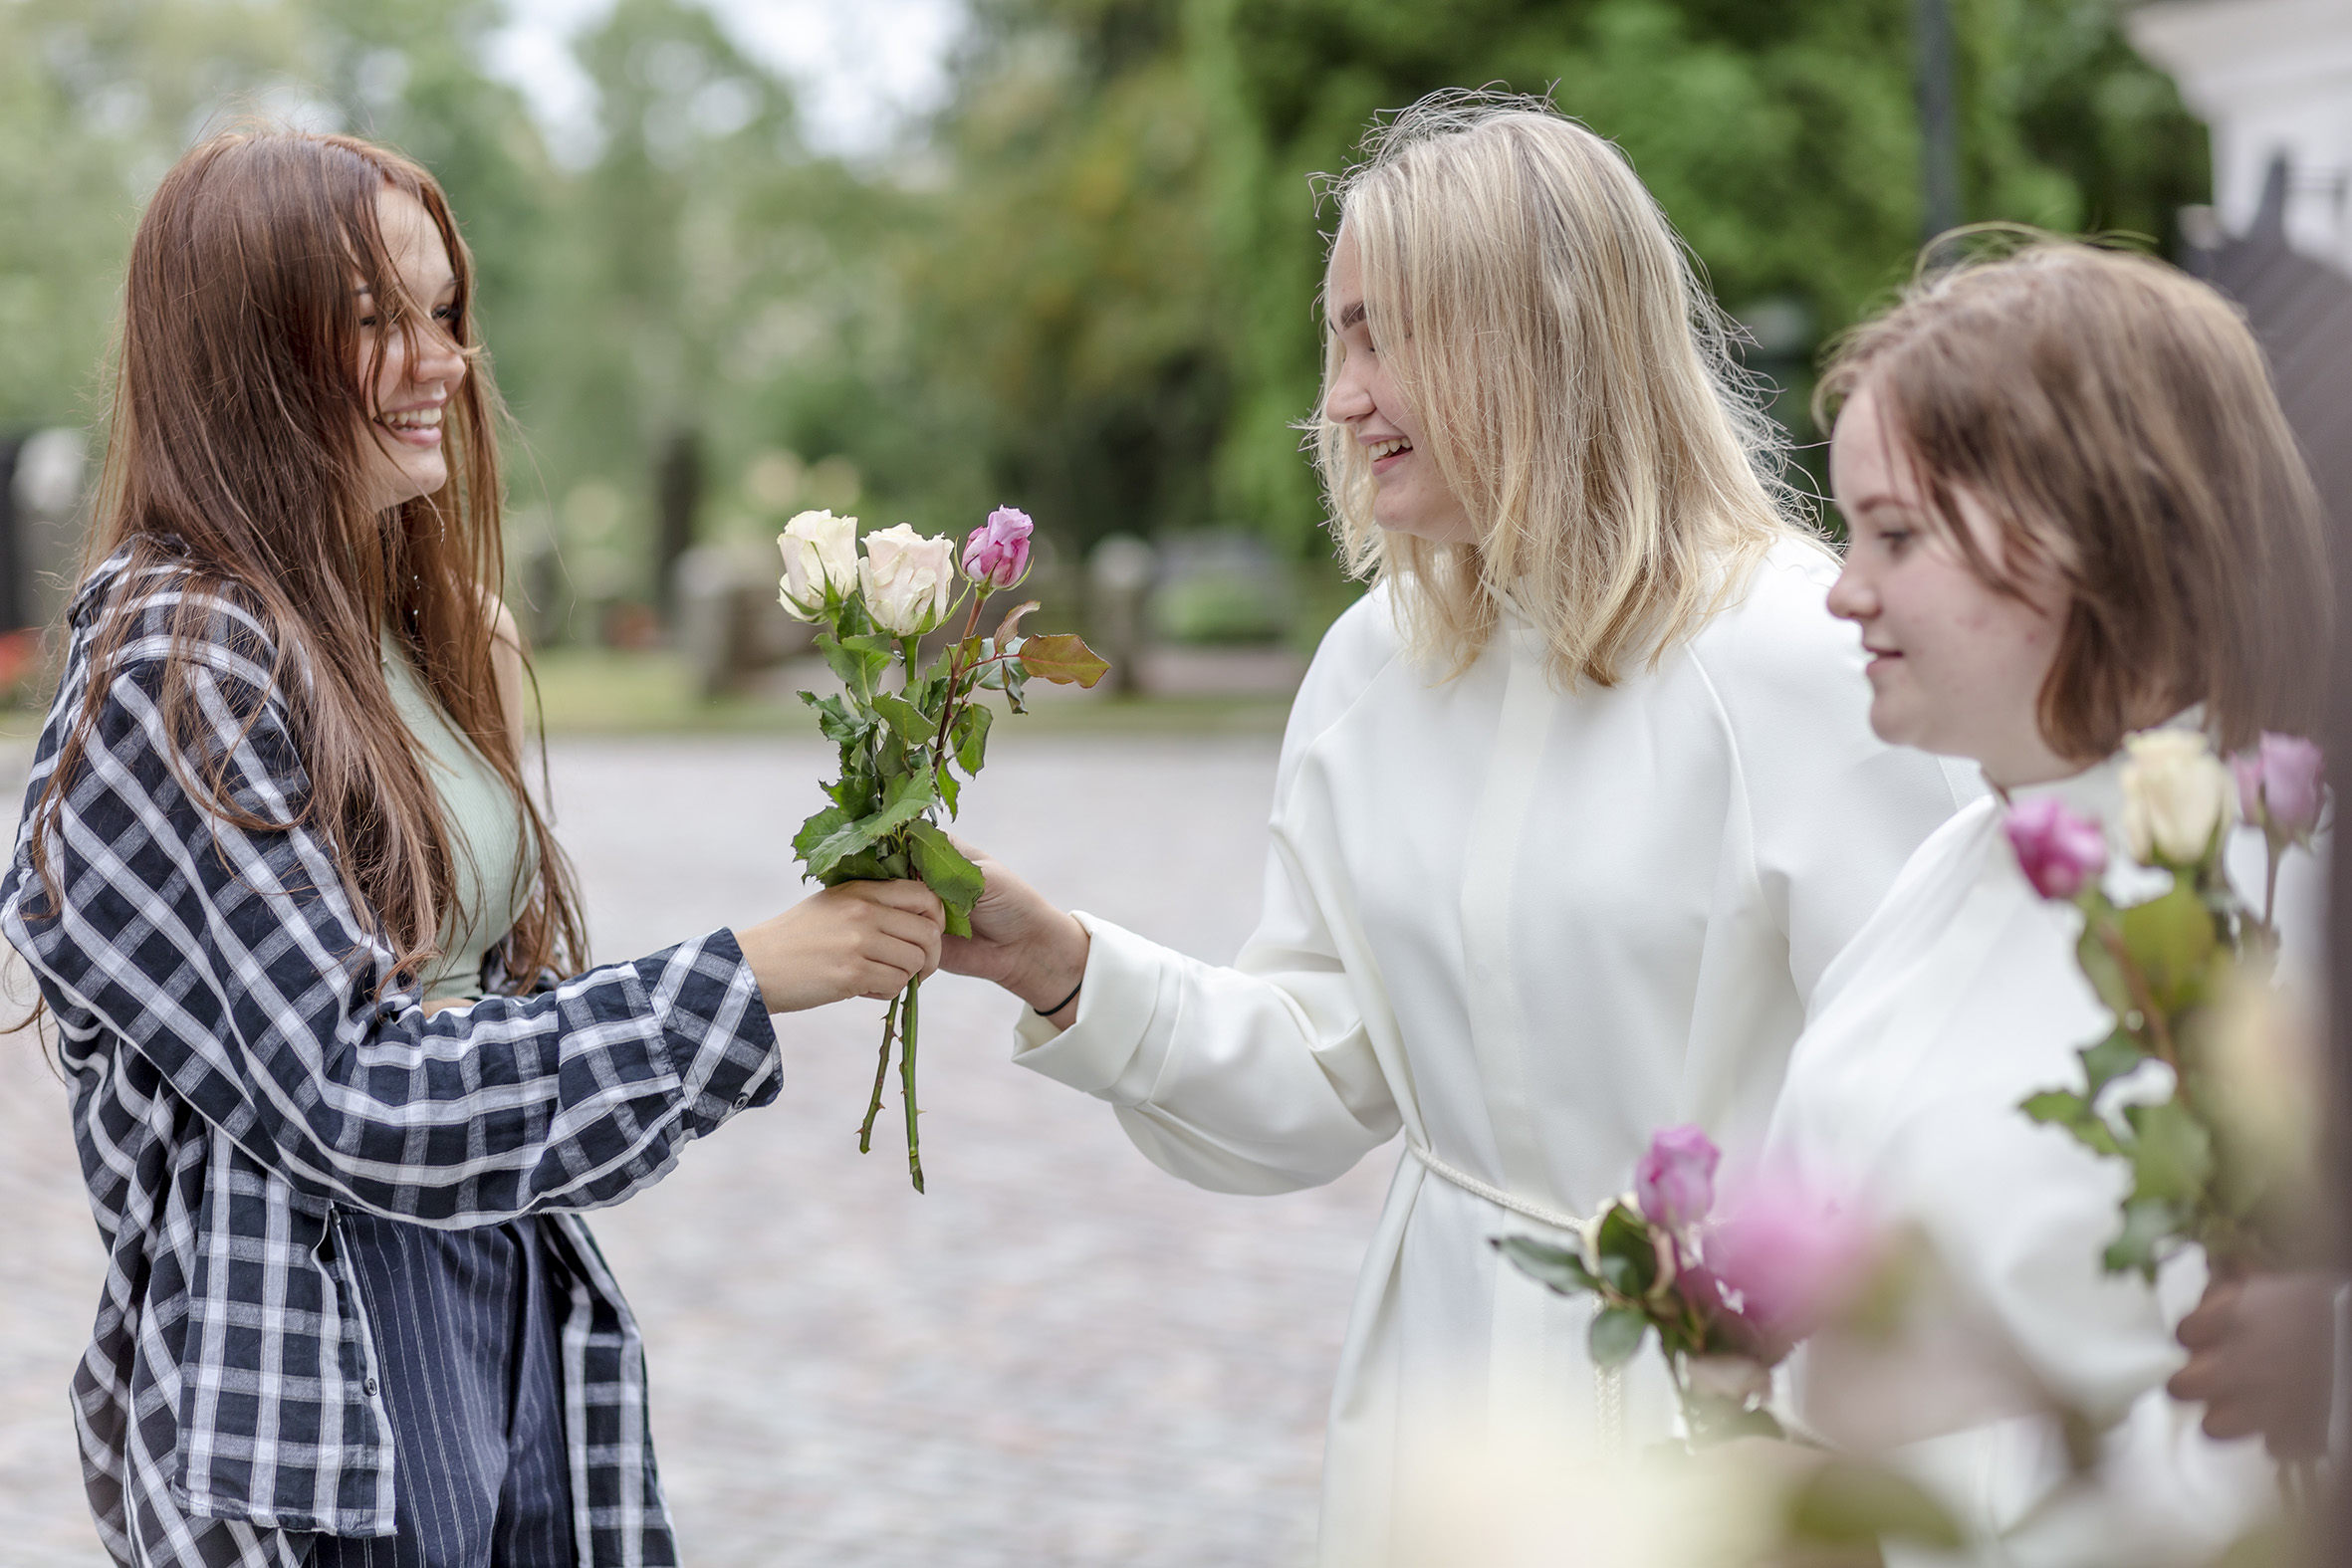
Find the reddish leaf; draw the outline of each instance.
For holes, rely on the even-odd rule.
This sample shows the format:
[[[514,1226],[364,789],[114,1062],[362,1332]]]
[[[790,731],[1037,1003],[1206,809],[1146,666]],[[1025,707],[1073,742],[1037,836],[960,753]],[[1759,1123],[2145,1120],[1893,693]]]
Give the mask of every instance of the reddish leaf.
[[[1040,601],[1030,600],[1015,606],[999,624],[994,639],[999,646],[1009,643],[1018,635],[1018,622],[1029,613],[1040,608]]]
[[[1109,665],[1090,649],[1075,634],[1052,634],[1028,638],[1022,643],[1018,657],[1030,676],[1058,684],[1075,684],[1089,689],[1109,670]]]

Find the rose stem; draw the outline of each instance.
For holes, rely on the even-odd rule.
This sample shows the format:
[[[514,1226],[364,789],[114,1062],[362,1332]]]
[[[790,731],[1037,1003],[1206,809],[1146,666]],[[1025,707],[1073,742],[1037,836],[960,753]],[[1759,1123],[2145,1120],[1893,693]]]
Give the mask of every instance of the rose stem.
[[[975,633],[983,606],[993,591],[985,583],[975,584],[975,596],[968,615],[966,629],[949,654],[949,674],[939,729],[933,747],[933,766],[944,766],[946,759],[946,742],[957,707],[957,685],[963,673],[959,666],[962,647]]]
[[[859,1136],[859,1153],[870,1153],[870,1139],[873,1126],[881,1108],[887,1071],[901,999],[893,998],[886,1015],[873,1090]]]
[[[914,1188],[919,1194],[925,1190],[920,1162],[915,1081],[919,986],[919,978],[910,982],[905,992],[905,1016],[900,1061],[910,1172]]]

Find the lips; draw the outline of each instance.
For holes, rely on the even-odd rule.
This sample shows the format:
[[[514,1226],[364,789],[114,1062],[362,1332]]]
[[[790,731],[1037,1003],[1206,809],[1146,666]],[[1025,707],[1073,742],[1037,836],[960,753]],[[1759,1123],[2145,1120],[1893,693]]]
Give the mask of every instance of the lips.
[[[1363,443],[1375,475],[1382,474],[1415,449],[1409,441],[1401,436]]]

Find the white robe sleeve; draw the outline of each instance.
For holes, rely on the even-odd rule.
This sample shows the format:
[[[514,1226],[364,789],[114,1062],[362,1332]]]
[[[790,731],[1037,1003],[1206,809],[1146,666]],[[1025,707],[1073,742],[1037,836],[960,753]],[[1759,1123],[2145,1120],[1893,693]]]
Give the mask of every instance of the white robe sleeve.
[[[1348,974],[1282,817],[1302,755],[1362,689],[1369,649],[1343,625],[1326,641],[1294,706],[1278,777],[1274,834],[1260,924],[1233,967],[1217,967],[1187,957],[1080,910],[1091,944],[1074,1023],[1063,1032],[1026,1010],[1016,1030],[1018,1063],[1110,1102],[1133,1143],[1160,1168],[1211,1191],[1269,1195],[1329,1183],[1398,1131],[1401,1116],[1365,1028],[1358,980]]]

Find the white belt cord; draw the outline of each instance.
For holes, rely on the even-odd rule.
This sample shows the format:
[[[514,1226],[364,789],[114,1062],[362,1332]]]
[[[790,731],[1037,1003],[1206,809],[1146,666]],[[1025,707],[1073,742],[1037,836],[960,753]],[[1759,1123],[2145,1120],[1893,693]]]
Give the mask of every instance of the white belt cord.
[[[1408,1147],[1426,1170],[1453,1185],[1503,1209],[1557,1230],[1580,1232],[1584,1222],[1542,1205],[1521,1199],[1447,1163],[1421,1142],[1408,1136]],[[1623,1368],[1604,1368],[1593,1366],[1595,1419],[1603,1452],[1614,1454],[1623,1449]]]
[[[1585,1222],[1555,1210],[1517,1197],[1447,1163],[1419,1141],[1408,1138],[1409,1149],[1428,1171],[1455,1186],[1506,1210],[1558,1230],[1580,1232]]]

